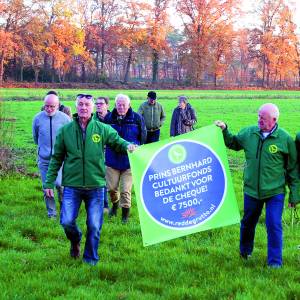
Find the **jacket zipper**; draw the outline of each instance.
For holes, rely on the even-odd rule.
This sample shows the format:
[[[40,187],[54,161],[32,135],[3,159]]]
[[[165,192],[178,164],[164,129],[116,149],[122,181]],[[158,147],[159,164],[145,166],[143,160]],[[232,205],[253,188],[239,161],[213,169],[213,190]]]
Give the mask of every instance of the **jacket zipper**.
[[[50,148],[51,146],[50,156],[52,156],[52,155],[53,149],[52,151],[53,147],[52,132],[52,116],[50,116]]]
[[[85,188],[85,167],[84,169],[85,163],[85,141],[83,139],[83,135],[82,137],[82,141],[83,151],[82,156],[83,154],[83,160],[82,158],[83,164],[83,185]]]
[[[258,165],[258,180],[257,187],[258,193],[258,197],[259,199],[260,191],[260,174],[261,160],[261,156],[263,144],[265,140],[264,138],[261,142],[261,138],[260,140],[260,147],[258,147],[258,151],[257,151],[259,155],[258,160],[259,158]]]
[[[78,136],[78,132],[76,129],[76,137],[77,145],[77,149],[80,150],[79,145]]]
[[[153,113],[153,107],[151,107],[151,126],[153,129],[154,131],[154,126]]]

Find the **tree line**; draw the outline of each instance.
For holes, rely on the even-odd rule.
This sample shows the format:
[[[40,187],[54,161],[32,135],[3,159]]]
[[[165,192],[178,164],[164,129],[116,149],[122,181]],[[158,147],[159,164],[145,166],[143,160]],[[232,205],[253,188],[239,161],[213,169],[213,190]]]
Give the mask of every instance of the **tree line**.
[[[286,0],[259,0],[253,18],[257,19],[257,26],[250,28],[236,26],[244,17],[240,7],[240,0],[151,0],[147,1],[135,0],[45,0],[0,0],[0,85],[4,80],[46,82],[115,82],[128,83],[129,81],[161,83],[199,87],[208,85],[213,87],[224,86],[240,87],[257,86],[276,88],[300,87],[300,48],[299,37],[296,32],[297,27],[293,20],[293,8]]]

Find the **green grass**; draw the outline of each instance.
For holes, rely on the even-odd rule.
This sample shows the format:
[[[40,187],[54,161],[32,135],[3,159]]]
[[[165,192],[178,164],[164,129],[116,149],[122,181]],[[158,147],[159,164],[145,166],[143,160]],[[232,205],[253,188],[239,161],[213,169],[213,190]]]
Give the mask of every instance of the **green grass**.
[[[69,244],[58,221],[47,220],[45,206],[42,199],[41,184],[38,178],[13,174],[0,180],[0,299],[189,299],[300,299],[300,251],[297,247],[300,243],[300,224],[291,227],[289,210],[284,211],[284,267],[278,271],[266,268],[266,234],[263,214],[257,227],[254,253],[250,261],[244,262],[240,260],[238,255],[239,229],[238,225],[203,232],[144,248],[142,242],[138,216],[134,194],[131,218],[128,225],[121,225],[120,217],[110,220],[105,216],[99,251],[100,261],[96,267],[90,267],[80,261],[75,261],[69,258]],[[167,120],[162,130],[162,138],[168,138],[171,113],[176,104],[176,96],[184,93],[189,96],[198,116],[198,127],[209,125],[216,119],[225,120],[234,133],[243,127],[257,122],[257,109],[262,103],[271,101],[277,104],[281,110],[280,124],[294,136],[299,130],[300,108],[299,92],[266,91],[159,91],[158,96],[167,113]],[[2,97],[6,100],[5,109],[8,117],[15,117],[13,143],[19,166],[25,166],[29,173],[37,172],[35,160],[35,149],[31,135],[31,124],[33,116],[40,110],[41,101],[34,101],[43,97],[46,90],[2,89]],[[242,214],[242,181],[243,153],[228,151],[234,186],[239,206]],[[124,91],[133,98],[132,105],[136,110],[145,97],[146,91],[130,91]],[[72,106],[74,112],[74,104],[71,100],[78,91],[60,90],[65,104]],[[107,95],[112,98],[121,91],[84,91],[97,95]],[[82,206],[78,223],[85,233],[85,212]],[[22,99],[27,102],[16,101]]]

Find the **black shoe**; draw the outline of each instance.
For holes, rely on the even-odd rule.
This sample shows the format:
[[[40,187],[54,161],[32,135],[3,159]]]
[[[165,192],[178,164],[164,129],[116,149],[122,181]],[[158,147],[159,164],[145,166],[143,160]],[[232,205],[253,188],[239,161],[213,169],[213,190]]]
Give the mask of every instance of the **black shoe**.
[[[117,215],[117,212],[119,204],[118,202],[114,203],[113,204],[113,205],[111,209],[109,211],[109,216],[110,218]]]
[[[130,208],[126,208],[122,207],[122,223],[125,224],[128,222]]]
[[[70,252],[70,256],[76,259],[80,257],[80,242],[71,242]]]

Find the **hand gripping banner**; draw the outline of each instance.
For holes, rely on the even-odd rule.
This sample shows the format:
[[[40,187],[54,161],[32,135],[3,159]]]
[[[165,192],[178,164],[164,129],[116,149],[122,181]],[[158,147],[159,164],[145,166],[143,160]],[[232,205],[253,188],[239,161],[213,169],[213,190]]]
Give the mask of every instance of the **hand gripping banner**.
[[[210,125],[177,137],[142,146],[129,155],[142,232],[144,246],[146,246],[197,232],[234,224],[240,222],[240,217],[231,179],[226,151],[221,130],[214,125]]]

